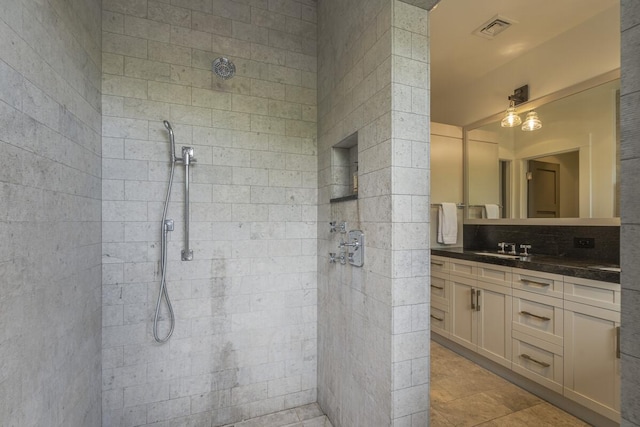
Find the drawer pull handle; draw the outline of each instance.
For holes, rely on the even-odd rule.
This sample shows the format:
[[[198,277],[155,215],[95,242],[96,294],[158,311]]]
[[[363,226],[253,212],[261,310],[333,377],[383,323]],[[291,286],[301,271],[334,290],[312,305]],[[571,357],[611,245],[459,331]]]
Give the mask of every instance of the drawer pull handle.
[[[621,358],[620,337],[620,326],[617,326],[616,329],[616,358],[620,359]]]
[[[533,317],[544,321],[547,321],[552,320],[549,317],[541,316],[525,311],[520,311],[519,314]]]
[[[430,285],[432,289],[433,288],[440,290],[443,290],[444,288],[445,287],[441,287],[434,285]]]
[[[472,310],[476,310],[475,299],[475,293],[476,293],[475,289],[472,288],[471,291],[471,308]]]
[[[543,287],[547,287],[551,285],[548,283],[540,282],[527,279],[522,279],[521,277],[520,281],[526,283],[524,284],[528,284]]]
[[[481,290],[477,290],[476,293],[476,311],[480,311],[481,309],[480,304],[480,300]]]
[[[436,320],[438,321],[442,321],[445,319],[441,318],[440,318],[432,314],[430,316],[431,318]]]
[[[432,266],[433,265],[440,266],[444,266],[444,263],[440,262],[431,261]]]
[[[545,368],[551,366],[548,363],[539,361],[526,354],[521,354],[520,357],[526,360],[530,361],[539,365]]]

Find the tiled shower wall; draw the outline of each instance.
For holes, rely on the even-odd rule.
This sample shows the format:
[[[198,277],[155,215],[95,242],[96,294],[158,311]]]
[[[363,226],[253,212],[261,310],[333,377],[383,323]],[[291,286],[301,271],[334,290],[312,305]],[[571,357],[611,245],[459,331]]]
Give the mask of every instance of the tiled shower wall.
[[[310,0],[197,1],[103,0],[103,317],[103,426],[160,425],[220,425],[316,401],[316,254],[317,180],[316,167],[316,5]],[[183,242],[184,167],[178,164],[168,216],[176,221],[168,247],[168,288],[177,319],[175,333],[167,344],[155,344],[150,330],[159,286],[160,221],[169,172],[169,138],[161,122],[165,118],[173,124],[177,147],[194,146],[197,161],[191,175],[191,233],[194,261],[179,261]],[[237,76],[224,82],[213,75],[210,64],[217,56],[226,56],[236,64]],[[167,310],[163,307],[161,333],[166,331]]]
[[[427,11],[394,0],[352,1],[322,0],[319,4],[319,192],[318,375],[318,400],[335,427],[428,425],[428,267],[429,263],[428,184],[428,80]],[[357,200],[330,203],[331,167],[331,147],[358,131],[359,188]],[[329,233],[328,221],[347,221],[347,229],[362,229],[365,234],[365,265],[361,268],[329,262],[328,252],[338,252],[339,233]]]
[[[101,329],[100,284],[101,198],[100,175],[101,140],[100,89],[101,46],[99,1],[21,1],[1,0],[0,6],[0,422],[4,426],[100,426],[100,337]]]
[[[640,154],[640,77],[640,4],[633,0],[621,0],[621,44],[622,48],[621,63],[621,97],[620,101],[621,119],[621,245],[620,249],[622,300],[621,342],[622,363],[621,367],[622,385],[621,403],[622,425],[629,426],[640,426],[640,319],[640,286],[638,280],[640,273],[640,265],[638,261],[640,250],[638,243],[640,236],[640,205],[638,201]]]

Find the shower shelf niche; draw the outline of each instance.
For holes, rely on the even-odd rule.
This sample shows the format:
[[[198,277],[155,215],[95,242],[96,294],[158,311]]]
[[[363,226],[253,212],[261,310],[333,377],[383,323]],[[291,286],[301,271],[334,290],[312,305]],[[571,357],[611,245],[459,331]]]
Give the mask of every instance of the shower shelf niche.
[[[350,135],[332,147],[331,152],[331,203],[358,199],[358,134],[357,132]]]

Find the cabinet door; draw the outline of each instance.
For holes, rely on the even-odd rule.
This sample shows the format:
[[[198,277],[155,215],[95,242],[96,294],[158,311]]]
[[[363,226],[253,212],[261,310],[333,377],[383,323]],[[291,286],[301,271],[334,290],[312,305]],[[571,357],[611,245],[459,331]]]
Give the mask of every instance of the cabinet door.
[[[459,277],[451,275],[451,321],[450,338],[454,341],[472,350],[476,351],[475,338],[475,319],[476,315],[475,306],[475,281],[470,279]]]
[[[431,331],[440,335],[448,338],[450,335],[450,315],[449,311],[448,306],[442,306],[437,303],[432,303],[430,317]]]
[[[565,353],[564,360],[564,392],[565,396],[614,420],[620,421],[620,360],[617,356],[618,342],[618,328],[620,324],[620,314],[615,311],[569,301],[565,301],[564,326]]]
[[[512,305],[511,289],[495,284],[478,281],[476,292],[477,339],[478,353],[504,366],[511,368],[511,358],[512,346],[511,339]]]

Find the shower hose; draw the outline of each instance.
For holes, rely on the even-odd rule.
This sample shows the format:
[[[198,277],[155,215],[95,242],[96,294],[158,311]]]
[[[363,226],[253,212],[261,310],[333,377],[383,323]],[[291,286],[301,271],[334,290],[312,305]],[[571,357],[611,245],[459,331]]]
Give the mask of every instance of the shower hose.
[[[160,343],[166,343],[173,333],[175,325],[175,318],[172,306],[167,289],[167,235],[169,228],[166,222],[167,213],[169,204],[174,175],[176,159],[174,150],[172,156],[170,175],[164,206],[162,218],[161,249],[161,258],[160,262],[161,276],[160,289],[157,300],[153,325],[153,335],[155,340]],[[159,337],[158,326],[161,306],[163,296],[166,302],[169,313],[170,327],[168,333],[163,337]],[[172,130],[170,132],[172,147],[174,143]],[[170,125],[166,128],[170,129]],[[168,121],[165,125],[167,127]]]

